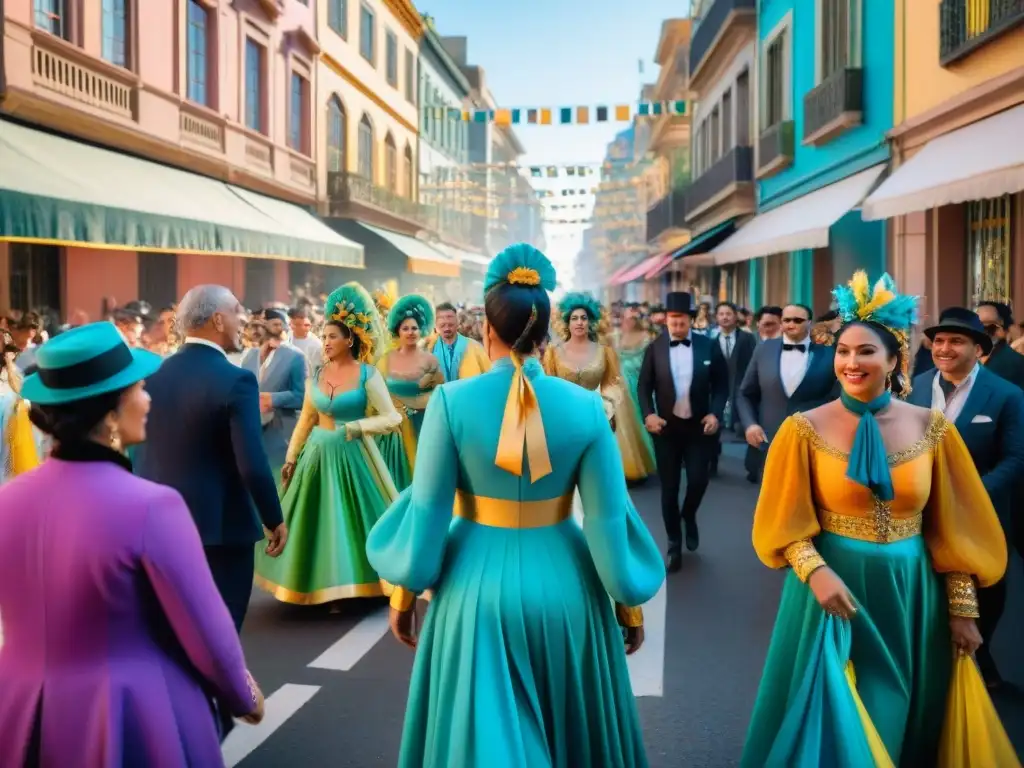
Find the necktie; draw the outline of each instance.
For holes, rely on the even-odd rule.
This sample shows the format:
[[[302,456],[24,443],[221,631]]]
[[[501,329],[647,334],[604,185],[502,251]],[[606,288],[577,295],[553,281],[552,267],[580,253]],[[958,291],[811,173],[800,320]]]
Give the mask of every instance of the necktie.
[[[726,347],[726,355],[728,358],[731,354],[733,347],[733,337],[731,334],[725,337]]]
[[[807,351],[805,346],[801,344],[793,344],[783,343],[783,351],[797,351],[805,353]]]
[[[939,375],[939,386],[944,395],[946,403],[948,404],[956,390],[956,385],[952,382]]]
[[[681,340],[672,339],[670,342],[670,347],[675,347],[679,345],[683,345],[688,347],[691,346],[691,339],[679,339]]]

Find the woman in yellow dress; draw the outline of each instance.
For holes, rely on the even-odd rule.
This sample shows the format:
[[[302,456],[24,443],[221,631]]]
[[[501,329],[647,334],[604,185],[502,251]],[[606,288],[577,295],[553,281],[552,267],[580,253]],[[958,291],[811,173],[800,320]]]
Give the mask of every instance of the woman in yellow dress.
[[[835,292],[844,325],[836,338],[835,371],[843,389],[840,399],[785,420],[770,447],[753,526],[753,543],[760,560],[773,569],[790,565],[741,764],[750,768],[815,768],[819,766],[941,766],[952,768],[981,763],[939,751],[957,740],[947,735],[964,724],[945,716],[952,675],[977,674],[969,655],[980,645],[976,588],[996,583],[1004,573],[1008,554],[1004,534],[975,466],[957,430],[941,415],[894,398],[908,393],[908,340],[917,300],[898,295],[887,274],[871,289],[862,271]],[[986,748],[1005,738],[989,702],[976,701],[991,714],[982,739]],[[989,765],[1017,765],[1013,759]]]
[[[397,489],[401,492],[412,482],[418,436],[427,403],[434,389],[444,382],[438,357],[420,347],[422,336],[433,328],[434,316],[430,302],[423,296],[411,294],[398,299],[387,317],[387,329],[395,341],[395,346],[381,357],[376,366],[384,378],[396,409],[402,416],[401,428],[378,437],[377,442]]]
[[[650,455],[641,450],[640,423],[625,397],[618,356],[608,338],[610,326],[606,310],[589,294],[576,292],[566,295],[558,305],[554,324],[556,332],[561,338],[559,343],[549,345],[544,353],[543,366],[546,373],[572,382],[601,394],[606,412],[615,432],[628,482],[640,482],[656,470]]]
[[[624,459],[629,453],[634,457],[630,463],[642,465],[647,475],[652,474],[656,471],[653,442],[650,435],[643,426],[643,419],[637,392],[639,373],[645,350],[652,340],[650,331],[641,315],[640,305],[631,302],[624,307],[619,328],[616,335],[615,344],[621,367],[622,386],[625,398],[618,424],[617,432]],[[632,411],[632,418],[627,414],[627,410]]]

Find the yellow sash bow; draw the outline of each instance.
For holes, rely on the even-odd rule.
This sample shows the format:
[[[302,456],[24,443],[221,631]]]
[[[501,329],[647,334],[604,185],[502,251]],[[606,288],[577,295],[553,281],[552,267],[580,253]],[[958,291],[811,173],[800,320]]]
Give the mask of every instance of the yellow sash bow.
[[[515,369],[505,407],[495,462],[496,466],[518,476],[522,476],[523,452],[525,444],[531,475],[531,482],[536,482],[552,472],[543,423],[536,395],[530,380],[523,372],[522,361],[514,352],[511,357]]]

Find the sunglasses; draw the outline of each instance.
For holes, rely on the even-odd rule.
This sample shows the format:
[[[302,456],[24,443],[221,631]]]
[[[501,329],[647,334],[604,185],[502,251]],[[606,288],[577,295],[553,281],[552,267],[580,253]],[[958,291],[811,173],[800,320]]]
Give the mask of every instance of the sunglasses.
[[[802,324],[808,321],[806,318],[798,317],[784,317],[782,320],[783,323]]]

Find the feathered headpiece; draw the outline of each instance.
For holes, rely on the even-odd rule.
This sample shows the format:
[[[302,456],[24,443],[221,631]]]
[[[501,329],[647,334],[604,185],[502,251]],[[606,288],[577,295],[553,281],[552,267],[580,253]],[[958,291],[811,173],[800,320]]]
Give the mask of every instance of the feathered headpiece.
[[[409,294],[400,298],[391,309],[387,317],[387,325],[389,332],[393,335],[397,335],[399,327],[407,319],[411,318],[415,320],[422,334],[427,334],[431,332],[434,326],[434,311],[429,301],[423,296],[416,294]]]
[[[387,317],[395,301],[395,297],[390,294],[385,288],[379,288],[373,292],[372,297],[375,304],[382,318]]]
[[[365,363],[372,363],[383,344],[386,337],[382,321],[371,296],[359,283],[351,282],[338,288],[329,295],[325,303],[324,309],[326,317],[334,321],[341,321],[360,341],[358,359]]]
[[[541,286],[547,291],[553,291],[557,283],[556,271],[549,259],[539,250],[525,243],[519,243],[506,248],[494,257],[489,266],[484,282],[484,290],[485,294],[494,287],[503,283],[526,286]]]
[[[910,333],[917,320],[918,297],[898,294],[892,277],[886,272],[871,288],[866,271],[859,270],[845,286],[837,286],[833,292],[837,311],[844,324],[855,321],[867,322],[884,328],[896,338],[901,350],[901,365],[900,374],[904,397],[910,392],[909,365]]]
[[[607,335],[610,328],[610,322],[607,310],[590,294],[583,292],[571,292],[562,298],[558,305],[558,316],[553,323],[556,331],[562,338],[567,339],[569,335],[568,327],[569,319],[575,310],[582,309],[587,313],[589,321],[589,329],[591,336],[600,339]]]

